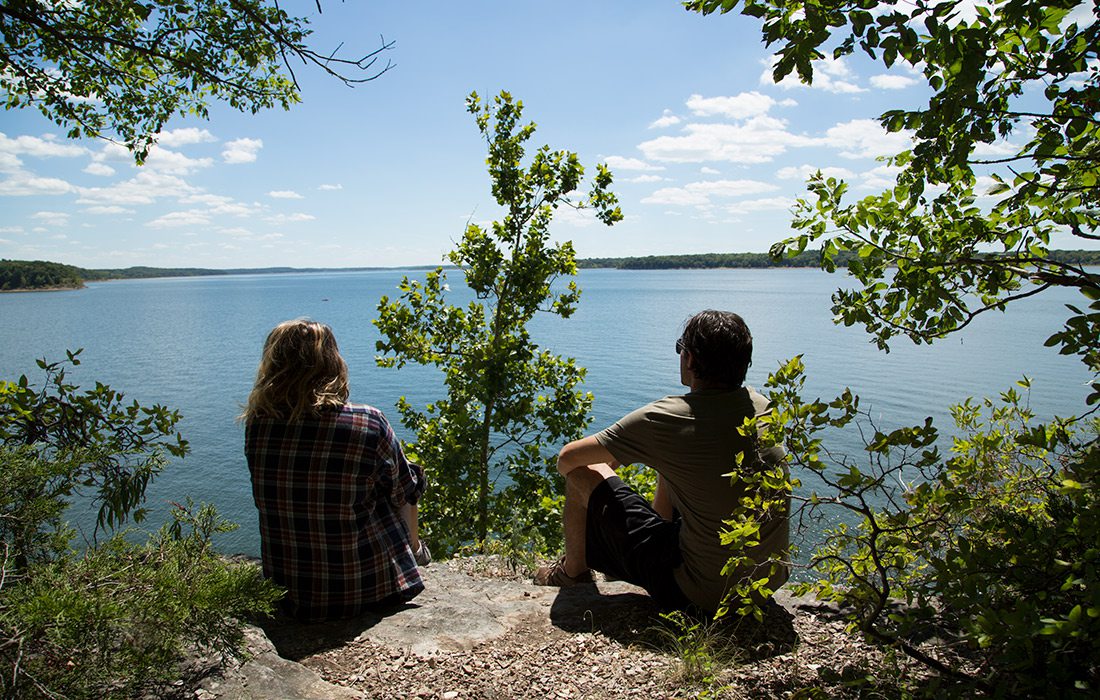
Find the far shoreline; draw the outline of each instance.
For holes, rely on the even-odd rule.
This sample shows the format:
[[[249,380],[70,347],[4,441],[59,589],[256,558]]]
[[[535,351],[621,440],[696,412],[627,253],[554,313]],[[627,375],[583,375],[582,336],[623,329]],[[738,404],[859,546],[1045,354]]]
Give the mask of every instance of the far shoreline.
[[[341,273],[398,271],[461,270],[454,264],[387,266],[320,267],[202,268],[161,268],[145,266],[93,269],[45,261],[0,260],[0,284],[24,283],[36,279],[46,283],[41,286],[0,289],[0,292],[72,291],[87,288],[87,283],[140,279],[171,279],[247,275]],[[821,250],[809,250],[777,260],[766,253],[710,253],[619,257],[597,257],[576,259],[577,270],[674,271],[777,269],[821,269]],[[1086,267],[1100,266],[1100,251],[1051,249],[1047,260]],[[836,268],[845,268],[856,253],[842,250],[832,261]]]
[[[8,289],[0,289],[0,294],[12,294],[23,293],[46,292],[78,291],[87,288],[87,285],[82,283],[79,286],[75,285],[52,286]]]

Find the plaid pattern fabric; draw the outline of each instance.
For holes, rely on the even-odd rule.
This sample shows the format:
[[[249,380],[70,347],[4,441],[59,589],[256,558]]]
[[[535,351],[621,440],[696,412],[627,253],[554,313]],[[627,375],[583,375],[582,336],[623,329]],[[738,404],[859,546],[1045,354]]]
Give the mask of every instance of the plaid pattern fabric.
[[[285,601],[291,613],[305,620],[333,619],[361,613],[365,605],[395,596],[408,601],[424,589],[399,509],[404,503],[415,503],[426,488],[422,468],[407,461],[387,419],[374,407],[347,405],[339,409],[293,423],[275,419],[253,418],[246,424],[245,451],[251,475],[253,494],[259,512],[264,574],[289,590]]]

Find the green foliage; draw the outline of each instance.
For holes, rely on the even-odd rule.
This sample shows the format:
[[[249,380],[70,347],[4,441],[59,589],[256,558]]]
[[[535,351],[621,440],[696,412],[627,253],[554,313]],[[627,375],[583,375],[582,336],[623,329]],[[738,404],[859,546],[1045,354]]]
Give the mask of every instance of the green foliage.
[[[798,469],[816,475],[821,486],[803,498],[811,521],[835,521],[809,563],[822,577],[799,588],[844,605],[853,628],[878,641],[896,646],[968,688],[1012,696],[1035,694],[1057,687],[1059,694],[1094,691],[1100,681],[1100,469],[1100,420],[1035,424],[1024,395],[1009,389],[998,400],[968,401],[952,408],[958,433],[946,460],[935,444],[939,434],[929,419],[920,425],[883,432],[876,429],[849,390],[831,402],[802,400],[802,363],[797,357],[771,376],[768,384],[776,409],[763,429],[770,439],[783,439]],[[832,429],[860,430],[866,444],[862,459],[826,451],[824,436]]]
[[[100,527],[121,525],[129,516],[140,522],[146,511],[140,508],[148,482],[165,466],[166,454],[181,457],[188,451],[187,442],[174,430],[179,418],[178,412],[159,405],[144,408],[135,401],[126,403],[122,394],[98,382],[94,388],[83,390],[67,381],[65,364],[80,365],[79,351],[68,353],[65,362],[38,361],[38,366],[46,373],[43,385],[37,388],[23,375],[16,382],[0,381],[0,443],[7,447],[24,447],[35,452],[41,463],[51,463],[61,471],[42,483],[41,493],[67,497],[76,491],[91,490],[98,507],[97,523]]]
[[[180,416],[161,406],[143,407],[102,384],[83,391],[67,381],[64,363],[38,362],[47,379],[40,389],[21,376],[17,382],[0,382],[0,646],[0,697],[132,697],[140,688],[173,675],[183,647],[235,654],[241,637],[239,617],[267,612],[281,593],[263,579],[257,566],[230,564],[211,550],[211,537],[234,527],[217,516],[212,507],[177,506],[172,523],[140,545],[118,533],[78,555],[69,548],[74,533],[62,519],[73,495],[89,490],[99,506],[98,527],[110,530],[129,520],[140,520],[146,486],[164,465],[165,454],[184,455],[188,444],[173,430]],[[79,365],[78,352],[68,354],[66,363]]]
[[[79,457],[68,456],[50,461],[41,459],[34,447],[23,445],[12,446],[0,444],[0,523],[0,542],[16,567],[22,570],[33,564],[50,561],[66,550],[73,533],[61,520],[68,505],[67,497],[72,491],[73,474],[79,469]]]
[[[579,268],[648,269],[698,269],[731,268],[804,267],[817,267],[820,263],[820,251],[806,251],[798,255],[788,258],[776,259],[765,253],[720,253],[648,256],[640,257],[583,259],[577,262]]]
[[[170,681],[179,674],[177,662],[183,649],[238,655],[242,636],[238,619],[269,613],[281,592],[263,578],[258,567],[245,563],[229,563],[211,549],[211,537],[236,527],[219,518],[210,505],[195,510],[190,503],[173,511],[174,520],[143,545],[134,545],[120,534],[76,557],[62,557],[34,569],[32,575],[14,585],[7,578],[0,587],[0,661],[6,670],[0,677],[0,692],[5,697],[128,698],[158,682]]]
[[[724,669],[740,661],[741,654],[727,626],[713,620],[696,619],[679,610],[659,615],[663,624],[656,628],[658,648],[678,658],[680,666],[676,679],[680,684],[698,689],[692,697],[712,697],[720,690],[719,676]]]
[[[799,253],[793,252],[786,256],[774,257],[770,254],[760,253],[720,253],[673,255],[615,258],[589,258],[576,261],[579,269],[601,268],[643,270],[654,269],[768,268],[777,267],[819,267],[822,263],[821,250],[806,250]],[[1100,266],[1100,250],[1048,250],[1048,257],[1051,261],[1080,266]],[[834,267],[847,267],[852,259],[859,257],[859,251],[839,250],[833,253],[830,262]]]
[[[466,104],[488,146],[488,164],[494,198],[505,210],[504,217],[487,228],[471,223],[448,260],[464,269],[465,282],[477,298],[464,307],[448,304],[446,276],[441,268],[428,273],[424,282],[403,279],[398,300],[379,300],[379,365],[400,367],[410,362],[437,366],[443,372],[447,395],[420,410],[401,398],[398,408],[405,426],[417,433],[409,452],[429,469],[431,486],[419,508],[426,536],[445,551],[493,537],[531,541],[538,549],[559,542],[560,483],[552,453],[543,452],[579,436],[586,425],[592,396],[577,389],[584,371],[572,361],[536,347],[526,325],[541,310],[566,318],[572,314],[581,293],[572,280],[561,289],[551,286],[558,278],[576,274],[573,245],[550,242],[549,226],[555,209],[563,205],[591,207],[599,219],[609,225],[623,217],[610,191],[611,173],[601,164],[585,201],[573,203],[570,196],[580,186],[584,170],[575,153],[539,148],[524,166],[525,144],[534,134],[535,124],[520,124],[523,105],[504,92],[485,105],[474,92]]]
[[[305,44],[310,34],[307,19],[289,15],[271,0],[124,0],[80,2],[54,2],[47,0],[8,0],[0,6],[0,90],[5,96],[5,109],[35,107],[49,120],[68,129],[69,137],[109,137],[124,142],[140,164],[166,122],[175,114],[207,117],[210,101],[221,101],[238,110],[252,113],[278,105],[286,109],[301,99],[290,60],[318,68],[350,85],[373,79],[390,67],[373,68],[378,54],[392,46],[388,43],[360,58],[341,58],[337,51],[318,53]]]
[[[1065,327],[1045,342],[1081,359],[1095,377],[1084,405],[1099,402],[1100,278],[1080,260],[1048,250],[1055,231],[1095,242],[1100,218],[1099,74],[1093,69],[1100,40],[1100,10],[1080,0],[999,0],[974,7],[974,19],[963,19],[960,0],[904,5],[885,0],[826,2],[759,0],[693,0],[685,5],[702,13],[734,11],[762,20],[764,41],[777,46],[776,79],[793,73],[810,83],[815,60],[860,52],[889,68],[899,61],[923,73],[932,95],[923,108],[890,110],[879,118],[886,130],[910,135],[913,147],[888,160],[900,170],[894,188],[849,204],[846,183],[817,175],[809,181],[810,198],[795,206],[794,236],[772,247],[776,257],[821,246],[823,268],[832,271],[843,255],[856,285],[833,294],[838,322],[863,325],[883,350],[899,334],[921,344],[967,326],[977,315],[1053,287],[1076,287],[1088,304],[1070,305]],[[820,596],[848,604],[854,628],[935,668],[963,694],[979,690],[998,695],[1094,696],[1100,684],[1100,519],[1097,500],[1100,424],[1094,413],[1039,423],[1018,391],[953,407],[957,435],[946,458],[936,446],[939,435],[931,421],[886,432],[877,429],[849,390],[829,403],[802,399],[802,362],[796,357],[768,379],[775,410],[761,425],[768,440],[784,442],[794,467],[821,483],[805,500],[810,517],[832,509],[844,513],[810,561],[823,578],[806,585]],[[859,430],[866,447],[861,460],[827,450],[829,430]],[[1005,157],[991,160],[980,154],[1001,151]]]
[[[745,462],[745,452],[737,455],[736,469],[728,475],[734,488],[744,491],[739,506],[723,523],[723,529],[719,532],[721,543],[732,552],[721,573],[731,581],[731,586],[714,617],[719,619],[732,612],[742,617],[751,616],[763,622],[765,605],[775,591],[771,580],[788,569],[792,554],[788,552],[773,552],[765,559],[758,561],[762,532],[770,523],[789,520],[790,514],[790,496],[793,488],[799,485],[796,479],[792,483],[785,460],[774,462],[761,457],[758,468],[750,469]],[[753,437],[761,454],[780,443],[765,444],[758,431],[758,419],[765,422],[775,419],[774,413],[761,419],[751,418],[738,430],[744,435]]]
[[[775,79],[796,72],[805,83],[813,80],[813,62],[829,52],[836,58],[859,51],[888,67],[901,62],[922,72],[933,94],[924,108],[888,110],[879,119],[886,130],[911,134],[914,146],[889,160],[900,169],[895,188],[846,204],[847,184],[815,175],[808,184],[811,197],[797,204],[793,225],[800,233],[772,247],[774,256],[802,252],[811,242],[822,247],[824,269],[833,270],[837,254],[856,253],[847,270],[863,286],[835,292],[834,312],[846,325],[863,324],[884,350],[893,336],[901,334],[925,343],[966,325],[977,315],[1054,286],[1076,287],[1095,301],[1100,287],[1100,275],[1048,251],[1051,233],[1061,230],[1087,242],[1100,239],[1100,120],[1100,75],[1092,67],[1100,41],[1100,10],[1092,3],[1092,21],[1082,26],[1070,20],[1088,11],[1085,0],[1000,0],[979,8],[973,20],[962,19],[960,0],[904,6],[877,0],[820,3],[765,0],[692,0],[686,7],[704,13],[734,11],[763,20],[762,36],[768,45],[778,44]],[[1100,371],[1100,358],[1086,341],[1100,336],[1100,314],[1074,309],[1066,330],[1050,339],[1068,354],[1080,354],[1094,373]],[[1004,158],[981,157],[992,146],[1007,152]],[[992,180],[993,186],[980,185],[979,176]],[[1100,400],[1099,381],[1090,400]]]
[[[2,259],[0,263],[0,291],[61,288],[80,288],[84,286],[82,272],[78,267],[43,261],[21,261]]]

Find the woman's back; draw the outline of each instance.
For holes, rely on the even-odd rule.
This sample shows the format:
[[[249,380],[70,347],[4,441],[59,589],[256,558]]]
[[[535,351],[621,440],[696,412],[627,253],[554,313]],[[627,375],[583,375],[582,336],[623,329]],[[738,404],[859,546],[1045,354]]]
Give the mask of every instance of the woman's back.
[[[410,600],[423,589],[413,549],[419,543],[415,533],[415,505],[425,488],[423,469],[407,461],[391,427],[379,409],[348,404],[347,370],[329,327],[302,319],[279,324],[268,337],[255,384],[245,411],[245,451],[251,475],[254,499],[259,511],[263,573],[288,589],[284,605],[296,617],[311,620],[338,618],[357,614],[372,603]]]
[[[406,461],[382,412],[367,406],[349,406],[291,423],[277,419],[255,418],[247,422],[245,448],[252,479],[254,498],[259,511],[264,573],[289,589],[288,602],[293,614],[310,619],[342,617],[359,613],[364,606],[399,593],[414,594],[423,589],[400,510],[402,503],[416,501],[423,490],[423,473]]]

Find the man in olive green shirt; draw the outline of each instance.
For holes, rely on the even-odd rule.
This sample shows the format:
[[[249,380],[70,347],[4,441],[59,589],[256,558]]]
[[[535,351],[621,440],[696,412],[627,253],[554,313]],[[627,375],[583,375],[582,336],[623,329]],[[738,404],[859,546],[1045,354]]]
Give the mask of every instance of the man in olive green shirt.
[[[739,506],[745,487],[732,484],[728,474],[739,469],[754,469],[783,457],[780,448],[760,456],[753,441],[738,431],[746,418],[767,413],[767,399],[743,384],[752,354],[752,337],[740,315],[709,310],[691,317],[675,347],[680,357],[680,380],[690,391],[687,395],[666,397],[634,411],[600,433],[567,444],[559,454],[558,469],[566,478],[566,502],[564,511],[565,557],[537,571],[536,584],[565,586],[592,581],[591,569],[643,586],[663,608],[695,608],[714,614],[735,579],[720,573],[732,553],[718,538],[724,522]],[[785,514],[762,524],[759,545],[749,552],[754,562],[763,563],[776,553],[787,556],[789,524]],[[624,484],[613,471],[617,466],[641,462],[657,470],[659,480],[652,505]],[[785,568],[770,578],[772,588],[784,583],[787,573]],[[738,454],[745,454],[740,467],[737,462]]]

